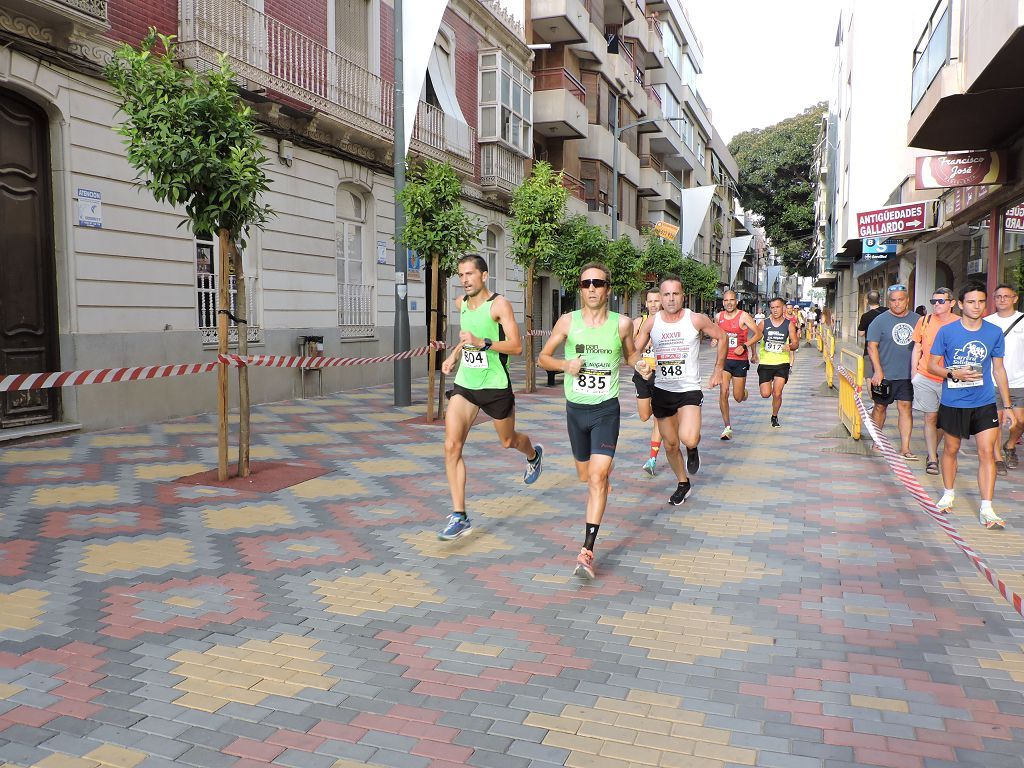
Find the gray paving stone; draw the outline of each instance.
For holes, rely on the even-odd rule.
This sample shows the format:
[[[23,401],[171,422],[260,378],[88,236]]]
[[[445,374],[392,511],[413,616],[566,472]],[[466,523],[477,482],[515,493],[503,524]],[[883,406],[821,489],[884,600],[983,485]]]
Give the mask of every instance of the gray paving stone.
[[[228,768],[238,761],[236,757],[200,746],[194,746],[175,758],[180,764],[192,766],[196,768]]]
[[[507,751],[508,754],[535,760],[540,760],[562,765],[570,754],[569,750],[547,746],[526,741],[514,741]]]

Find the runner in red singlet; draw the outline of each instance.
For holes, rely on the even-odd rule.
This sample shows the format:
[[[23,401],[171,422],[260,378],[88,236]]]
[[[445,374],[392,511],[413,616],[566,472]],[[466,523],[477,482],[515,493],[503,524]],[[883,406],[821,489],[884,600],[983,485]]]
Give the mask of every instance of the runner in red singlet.
[[[720,436],[720,440],[731,440],[732,434],[729,401],[730,388],[735,402],[740,403],[747,400],[746,379],[750,363],[749,352],[762,337],[757,325],[747,312],[737,309],[737,293],[731,289],[727,289],[723,295],[724,311],[718,313],[716,324],[725,332],[729,347],[723,369],[723,384],[721,388],[719,402],[724,424],[724,428]],[[718,341],[712,341],[712,346],[716,346]]]

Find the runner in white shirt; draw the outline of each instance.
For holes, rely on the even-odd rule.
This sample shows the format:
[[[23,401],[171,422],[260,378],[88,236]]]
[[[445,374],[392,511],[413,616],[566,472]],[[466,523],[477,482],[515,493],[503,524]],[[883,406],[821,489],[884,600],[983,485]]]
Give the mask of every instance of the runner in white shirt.
[[[644,322],[635,340],[635,350],[629,361],[642,377],[654,376],[652,408],[659,425],[664,452],[677,477],[677,488],[670,498],[670,504],[681,505],[691,492],[691,485],[688,474],[696,474],[700,468],[699,448],[703,394],[698,360],[701,332],[718,341],[716,365],[709,382],[709,388],[719,387],[728,346],[725,333],[705,315],[683,308],[684,295],[681,278],[667,274],[660,283],[662,309]],[[655,368],[640,356],[650,343],[653,347]],[[680,445],[685,445],[687,454],[684,465]]]
[[[1016,420],[1014,426],[1010,428],[1006,442],[998,441],[996,449],[996,474],[1006,475],[1008,469],[1017,469],[1018,459],[1016,449],[1017,442],[1024,433],[1024,313],[1016,309],[1019,299],[1016,289],[1007,284],[999,284],[994,293],[994,302],[997,311],[983,319],[1000,327],[1004,334],[1005,355],[1003,361],[1009,383],[1011,403]]]

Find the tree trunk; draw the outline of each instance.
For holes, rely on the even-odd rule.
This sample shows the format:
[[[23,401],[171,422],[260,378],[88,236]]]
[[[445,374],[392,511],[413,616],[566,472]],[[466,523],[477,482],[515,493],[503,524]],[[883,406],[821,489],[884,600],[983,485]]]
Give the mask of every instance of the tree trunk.
[[[218,282],[217,307],[218,355],[228,354],[228,337],[229,329],[227,311],[230,305],[229,292],[230,269],[229,264],[229,231],[225,228],[220,228],[219,234]],[[218,368],[218,481],[225,481],[228,477],[228,372],[226,363],[221,362]]]
[[[526,315],[526,337],[524,346],[526,353],[526,393],[532,393],[536,391],[534,358],[533,351],[534,347],[533,324],[534,270],[532,263],[527,270],[526,293],[525,311]]]
[[[238,477],[248,477],[250,473],[250,400],[248,366],[241,366],[238,370],[239,394],[239,444]],[[235,268],[234,272],[236,281],[236,301],[235,314],[237,318],[238,346],[238,354],[243,357],[248,355],[247,339],[248,315],[247,292],[241,255],[234,243],[231,244],[231,253]]]
[[[436,253],[431,256],[431,300],[428,337],[428,341],[437,340],[438,324],[438,301],[439,259]],[[427,422],[433,422],[435,418],[435,406],[434,399],[436,382],[437,356],[433,351],[428,356],[428,381],[427,404]]]

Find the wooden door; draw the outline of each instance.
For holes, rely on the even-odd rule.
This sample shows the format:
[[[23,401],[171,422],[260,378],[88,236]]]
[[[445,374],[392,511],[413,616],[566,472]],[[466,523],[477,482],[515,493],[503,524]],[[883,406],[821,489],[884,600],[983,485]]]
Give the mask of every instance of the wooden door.
[[[0,89],[0,282],[0,375],[57,370],[58,353],[55,302],[55,280],[47,116],[40,108],[11,92]],[[0,393],[0,429],[56,420],[58,414],[59,389]]]

